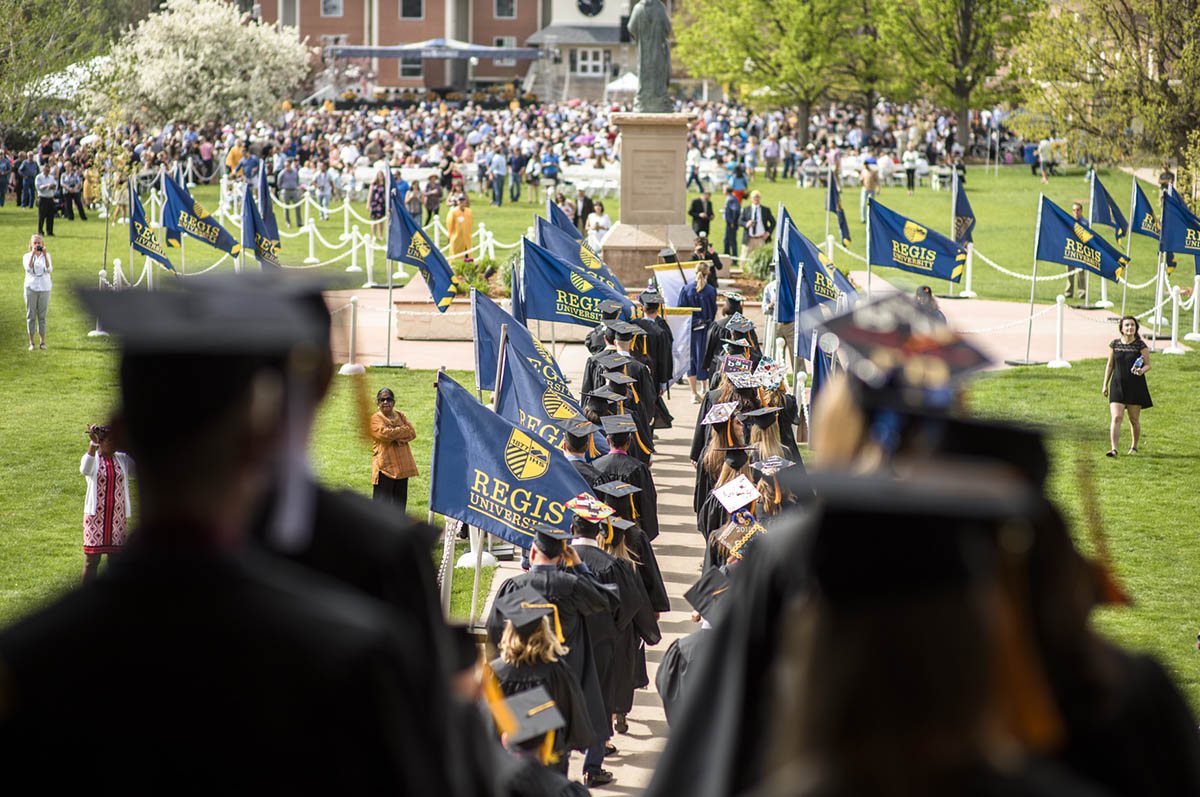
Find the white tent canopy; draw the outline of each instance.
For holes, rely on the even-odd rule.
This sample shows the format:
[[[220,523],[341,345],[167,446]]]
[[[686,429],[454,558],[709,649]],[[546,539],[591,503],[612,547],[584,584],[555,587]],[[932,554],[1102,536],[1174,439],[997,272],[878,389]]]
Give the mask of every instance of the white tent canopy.
[[[640,83],[638,76],[631,72],[627,72],[610,82],[605,87],[605,92],[609,93],[628,92],[633,93],[639,91]]]

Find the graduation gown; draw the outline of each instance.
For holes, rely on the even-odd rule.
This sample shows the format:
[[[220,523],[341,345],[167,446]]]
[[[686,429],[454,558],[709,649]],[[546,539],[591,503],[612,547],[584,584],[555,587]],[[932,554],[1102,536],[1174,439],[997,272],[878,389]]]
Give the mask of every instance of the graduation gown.
[[[649,368],[634,357],[618,370],[636,381],[629,386],[636,391],[636,398],[630,393],[624,403],[626,412],[634,415],[635,419],[640,415],[642,420],[639,424],[639,433],[643,427],[646,431],[642,440],[652,449],[650,431],[654,415],[654,404],[658,394],[657,387]],[[587,393],[607,383],[604,377],[605,369],[598,364],[594,355],[586,361],[581,391]]]
[[[708,629],[700,629],[688,635],[674,640],[665,653],[656,673],[655,681],[657,690],[661,698],[668,725],[672,724],[673,717],[677,718],[677,713],[687,689],[687,672],[707,647],[711,634]]]
[[[539,686],[544,686],[554,700],[566,723],[555,735],[555,752],[561,757],[568,755],[571,750],[583,751],[593,744],[594,734],[583,691],[577,678],[563,660],[552,662],[539,662],[515,667],[497,658],[490,663],[504,695],[508,696]]]
[[[505,775],[496,792],[497,797],[587,797],[591,793],[583,784],[569,780],[566,775],[544,766],[534,758],[522,755],[516,762],[516,768],[506,768]]]
[[[727,326],[732,316],[724,316],[713,321],[707,330],[705,343],[704,360],[706,370],[711,373],[715,371],[714,366],[716,358],[722,349],[722,339],[729,337]],[[752,345],[752,349],[761,359],[761,348],[756,330],[752,330],[746,335]]]
[[[435,687],[440,678],[437,659],[410,642],[422,637],[415,620],[293,565],[254,551],[225,552],[166,540],[175,533],[143,526],[102,576],[0,633],[7,700],[0,731],[7,783],[36,783],[48,794],[97,791],[95,767],[63,766],[64,749],[85,755],[100,745],[137,751],[137,764],[121,768],[120,790],[138,795],[169,790],[183,794],[216,794],[234,789],[246,793],[453,793],[445,724],[452,704],[446,692]],[[80,699],[90,674],[101,673],[119,694],[119,710],[99,711],[95,700]]]
[[[660,390],[665,390],[665,386],[669,385],[674,374],[673,333],[665,320],[660,316],[653,319],[643,317],[633,321],[646,331],[645,346],[652,363],[651,368],[653,377]],[[671,428],[673,424],[673,418],[660,392],[655,403],[655,430]]]
[[[587,333],[584,343],[590,355],[594,355],[604,350],[607,345],[604,335],[604,325],[600,324]]]
[[[600,478],[600,473],[593,465],[584,460],[578,459],[569,459],[571,463],[590,488],[594,487]]]
[[[725,564],[726,556],[724,552],[718,551],[715,542],[715,533],[729,523],[730,516],[718,499],[710,493],[703,502],[697,516],[697,526],[702,535],[706,538],[707,544],[703,568],[706,572],[710,567],[719,567]]]
[[[651,543],[644,531],[638,526],[625,531],[627,548],[639,563],[635,570],[646,591],[653,612],[662,612],[670,611],[670,603],[659,565]]]
[[[618,509],[622,516],[637,523],[645,532],[647,537],[652,540],[658,536],[659,528],[657,513],[657,495],[650,469],[645,463],[630,455],[617,452],[611,452],[594,460],[592,464],[606,480],[619,480],[641,488],[642,491],[624,499],[615,499],[617,503],[628,504],[631,497],[637,517],[630,517],[624,513],[624,509]]]

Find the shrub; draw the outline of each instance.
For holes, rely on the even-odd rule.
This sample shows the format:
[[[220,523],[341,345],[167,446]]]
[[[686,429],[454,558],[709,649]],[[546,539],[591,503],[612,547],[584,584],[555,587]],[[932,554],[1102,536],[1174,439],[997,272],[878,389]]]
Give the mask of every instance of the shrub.
[[[774,246],[764,245],[755,250],[748,259],[741,261],[741,266],[744,276],[766,282],[772,280],[774,275],[772,264]]]

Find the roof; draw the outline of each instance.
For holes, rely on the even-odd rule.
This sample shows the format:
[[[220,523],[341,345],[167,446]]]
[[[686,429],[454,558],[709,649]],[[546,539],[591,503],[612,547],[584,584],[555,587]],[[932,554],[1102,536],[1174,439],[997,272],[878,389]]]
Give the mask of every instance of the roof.
[[[575,25],[553,24],[536,32],[525,40],[527,45],[572,44],[600,44],[611,45],[620,44],[620,25]]]

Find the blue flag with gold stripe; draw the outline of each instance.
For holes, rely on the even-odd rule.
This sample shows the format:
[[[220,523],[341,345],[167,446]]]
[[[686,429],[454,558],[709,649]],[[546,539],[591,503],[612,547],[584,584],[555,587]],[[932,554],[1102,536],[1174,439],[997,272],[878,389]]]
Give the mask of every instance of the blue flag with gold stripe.
[[[890,267],[958,283],[965,268],[966,250],[944,235],[888,209],[871,198],[868,211],[869,243],[868,261],[871,265]]]
[[[165,202],[160,212],[164,238],[168,247],[181,247],[181,232],[177,230],[172,230],[165,225],[166,206]],[[190,193],[188,190],[186,176],[182,162],[178,162],[175,169],[174,178],[177,187],[190,197]],[[165,180],[162,184],[165,195]]]
[[[508,421],[479,403],[473,395],[444,373],[437,380],[429,510],[470,524],[527,549],[535,536],[533,526],[542,524],[569,531],[572,515],[564,506],[570,499],[590,489],[562,452],[535,434]]]
[[[523,324],[484,294],[472,288],[471,293],[473,321],[473,330],[477,384],[482,389],[494,391],[501,326],[507,324],[507,339],[510,345],[509,356],[519,356],[538,372],[544,381],[559,385],[563,391],[568,390],[566,381],[553,355]]]
[[[1124,254],[1043,195],[1039,215],[1038,241],[1036,255],[1038,260],[1063,264],[1069,267],[1081,267],[1115,282],[1122,276],[1129,262]]]
[[[266,238],[273,242],[273,247],[276,252],[281,248],[281,241],[267,179],[267,172],[265,165],[259,169],[257,184],[257,199],[258,211],[263,223],[262,230]]]
[[[1191,212],[1176,191],[1169,190],[1163,193],[1163,204],[1159,250],[1165,252],[1196,255],[1200,256],[1200,218]]]
[[[535,220],[535,236],[539,245],[561,258],[594,274],[611,287],[624,294],[625,289],[622,283],[600,258],[573,229],[568,232],[538,216]]]
[[[843,246],[849,246],[851,242],[850,234],[847,221],[834,175],[830,172],[828,189],[826,197],[826,211],[835,213]]]
[[[143,206],[137,193],[133,188],[134,180],[129,180],[130,204],[129,235],[131,248],[136,252],[146,255],[173,272],[176,270],[166,255],[154,229],[147,222]]]
[[[446,259],[426,232],[412,217],[402,203],[397,203],[392,196],[391,201],[392,209],[387,241],[387,258],[413,266],[420,272],[428,287],[436,307],[441,312],[445,312],[461,288],[464,293],[468,290],[462,277],[454,273]]]
[[[524,313],[516,318],[523,323],[530,319],[561,322],[593,327],[601,322],[600,303],[607,299],[617,300],[623,307],[622,316],[626,321],[637,317],[637,312],[632,302],[622,293],[610,287],[593,274],[558,257],[527,239],[522,239],[523,266],[521,270],[521,304],[514,303],[514,309]]]
[[[166,199],[163,214],[163,225],[166,230],[176,233],[185,233],[230,255],[237,256],[242,248],[241,244],[212,217],[204,207],[197,202],[167,174],[163,173],[163,182]],[[179,245],[178,235],[173,238],[168,234],[168,243],[173,246]]]
[[[1098,224],[1113,227],[1115,232],[1115,238],[1118,243],[1122,241],[1128,228],[1128,223],[1111,196],[1101,182],[1098,176],[1093,173],[1090,183],[1089,224],[1094,225]]]
[[[554,422],[584,416],[580,405],[561,380],[546,379],[547,372],[536,359],[525,356],[519,351],[510,338],[506,348],[504,372],[495,402],[496,413],[520,427],[534,432],[553,447],[561,448],[565,434]],[[591,456],[596,456],[609,451],[604,435],[597,432],[592,435]]]
[[[1160,225],[1155,212],[1149,200],[1139,184],[1134,180],[1134,198],[1131,231],[1158,240],[1160,236]]]
[[[976,223],[976,219],[966,194],[962,183],[956,170],[953,177],[954,205],[953,211],[954,221],[954,240],[961,245],[973,242],[972,232]]]
[[[798,247],[800,243],[796,239],[799,233],[786,209],[781,203],[779,207],[774,256],[775,264],[776,291],[775,314],[777,323],[789,323],[795,321],[796,290],[799,280],[799,269],[796,257],[792,254],[792,250]]]
[[[242,223],[242,246],[244,251],[252,251],[261,267],[270,267],[279,268],[278,250],[279,242],[271,239],[267,226],[259,211],[251,185],[247,184],[244,189]]]

